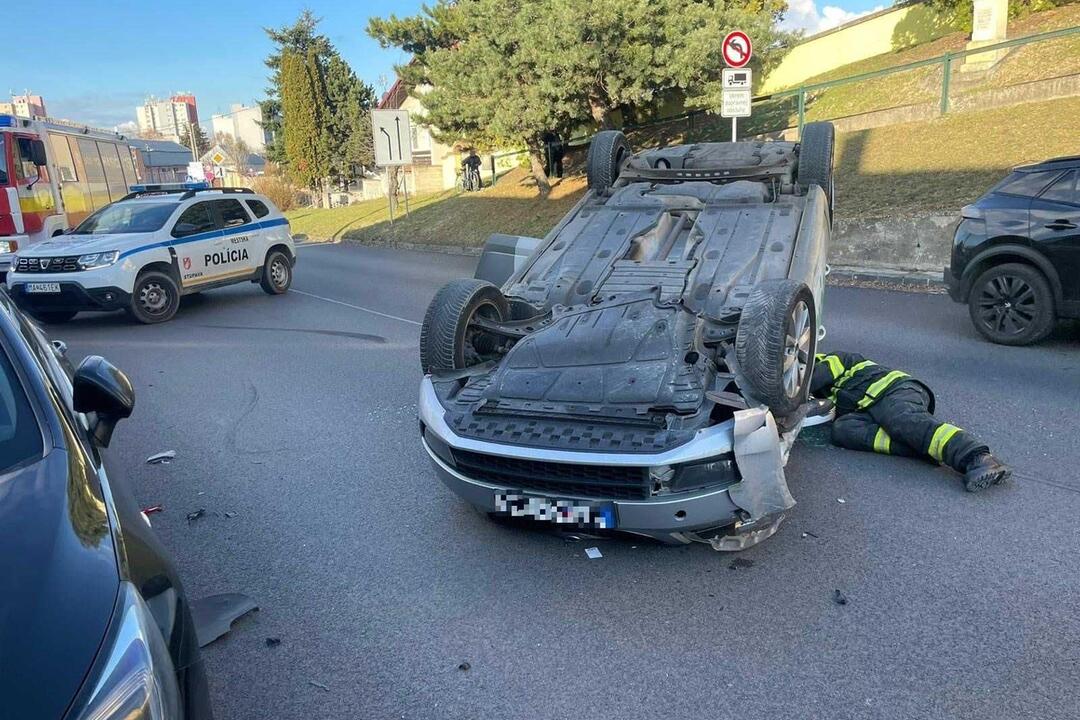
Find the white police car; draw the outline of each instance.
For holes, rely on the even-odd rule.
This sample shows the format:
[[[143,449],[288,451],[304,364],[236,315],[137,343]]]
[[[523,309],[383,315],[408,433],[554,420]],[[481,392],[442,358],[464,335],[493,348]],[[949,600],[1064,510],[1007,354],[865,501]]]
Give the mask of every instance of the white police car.
[[[65,322],[81,311],[125,310],[142,323],[157,323],[171,319],[178,309],[180,296],[239,282],[259,282],[264,291],[273,295],[285,293],[290,286],[296,255],[288,222],[270,200],[245,188],[208,188],[205,184],[178,186],[133,186],[133,193],[96,211],[69,233],[18,250],[7,278],[9,294],[19,306],[43,322]]]

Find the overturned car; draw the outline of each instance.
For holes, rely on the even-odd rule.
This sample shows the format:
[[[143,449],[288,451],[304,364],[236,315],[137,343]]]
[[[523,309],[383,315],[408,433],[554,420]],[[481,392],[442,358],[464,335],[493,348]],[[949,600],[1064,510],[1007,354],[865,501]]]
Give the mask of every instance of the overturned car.
[[[673,543],[706,542],[721,550],[740,550],[772,535],[794,503],[783,475],[788,453],[801,427],[821,419],[824,409],[808,396],[816,343],[823,335],[822,306],[832,211],[833,126],[814,122],[804,127],[801,142],[747,142],[682,145],[632,154],[623,133],[605,130],[594,138],[587,157],[588,193],[542,240],[496,236],[488,241],[475,278],[450,281],[433,299],[422,325],[420,350],[424,371],[418,410],[423,443],[442,482],[482,512],[553,524],[577,531],[622,531]]]

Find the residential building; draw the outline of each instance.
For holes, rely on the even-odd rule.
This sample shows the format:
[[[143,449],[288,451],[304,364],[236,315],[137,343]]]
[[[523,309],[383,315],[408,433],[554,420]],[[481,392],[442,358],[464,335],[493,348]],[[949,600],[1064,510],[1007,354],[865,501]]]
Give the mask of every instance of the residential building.
[[[42,96],[27,93],[22,95],[11,95],[11,102],[0,102],[0,114],[5,114],[14,115],[27,118],[40,117],[47,117],[47,114],[44,100]]]
[[[187,178],[188,163],[193,161],[191,150],[176,142],[169,140],[149,140],[134,138],[129,141],[129,145],[135,153],[138,167],[142,168],[142,182],[155,183],[184,182]]]
[[[166,139],[178,142],[188,134],[190,125],[198,123],[198,116],[194,96],[189,94],[174,95],[167,100],[160,100],[149,96],[142,106],[136,108],[137,121],[140,133],[159,135]]]
[[[243,141],[248,148],[255,154],[262,154],[270,138],[262,125],[262,112],[259,106],[246,106],[242,104],[233,104],[229,112],[225,113],[212,115],[211,121],[212,127],[212,133],[215,137],[221,133]]]

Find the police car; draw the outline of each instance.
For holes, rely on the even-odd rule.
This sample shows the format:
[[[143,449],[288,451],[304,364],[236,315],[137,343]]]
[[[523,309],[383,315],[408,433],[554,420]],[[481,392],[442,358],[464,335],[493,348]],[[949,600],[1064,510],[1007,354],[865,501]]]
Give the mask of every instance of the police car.
[[[159,323],[173,318],[183,295],[240,282],[258,282],[266,293],[276,296],[289,290],[296,254],[288,222],[270,200],[246,188],[211,188],[202,183],[177,186],[133,186],[131,194],[96,211],[70,232],[17,251],[8,278],[9,293],[21,308],[45,323],[65,322],[81,311],[106,311],[124,309],[142,323]]]

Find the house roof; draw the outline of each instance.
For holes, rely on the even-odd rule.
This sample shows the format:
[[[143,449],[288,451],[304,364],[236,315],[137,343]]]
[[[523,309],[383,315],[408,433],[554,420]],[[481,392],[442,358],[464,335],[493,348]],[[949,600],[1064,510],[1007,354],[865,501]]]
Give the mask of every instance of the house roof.
[[[128,140],[129,146],[139,152],[145,167],[169,167],[186,166],[192,159],[191,151],[186,147],[173,141],[163,140],[150,140],[138,138]]]
[[[383,96],[378,104],[378,109],[398,109],[408,96],[408,88],[399,76],[395,82]]]

